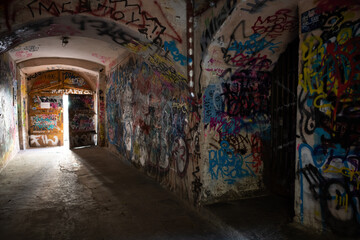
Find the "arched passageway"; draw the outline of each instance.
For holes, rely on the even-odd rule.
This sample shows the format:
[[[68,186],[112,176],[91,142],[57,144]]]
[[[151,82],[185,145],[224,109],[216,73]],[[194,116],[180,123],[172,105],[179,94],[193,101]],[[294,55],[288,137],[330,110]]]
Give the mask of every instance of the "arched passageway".
[[[208,1],[122,0],[80,1],[8,0],[0,5],[3,13],[0,25],[1,74],[0,101],[1,155],[1,166],[6,164],[26,141],[27,117],[27,78],[45,70],[74,70],[79,73],[99,77],[94,82],[96,118],[98,123],[96,130],[100,145],[122,155],[135,166],[155,178],[195,206],[265,194],[268,190],[266,176],[274,174],[267,167],[275,163],[274,169],[282,169],[275,158],[277,150],[291,145],[295,169],[287,168],[295,183],[290,192],[294,192],[296,222],[350,235],[358,235],[359,217],[359,177],[358,170],[359,143],[358,118],[359,60],[359,3],[355,1],[338,1],[318,0],[311,2],[300,0],[289,1],[229,0]],[[291,91],[273,76],[279,57],[295,38],[299,39],[298,54],[291,61],[298,62],[298,75],[289,85],[296,86],[296,116],[285,125],[275,111],[287,106],[272,106],[272,88],[276,82],[279,88]],[[279,128],[296,126],[296,143],[283,142],[275,147],[274,140],[275,132],[275,122]],[[276,73],[281,79],[286,71],[282,69]],[[343,232],[338,226],[349,225]],[[329,193],[331,199],[324,195],[324,191]]]

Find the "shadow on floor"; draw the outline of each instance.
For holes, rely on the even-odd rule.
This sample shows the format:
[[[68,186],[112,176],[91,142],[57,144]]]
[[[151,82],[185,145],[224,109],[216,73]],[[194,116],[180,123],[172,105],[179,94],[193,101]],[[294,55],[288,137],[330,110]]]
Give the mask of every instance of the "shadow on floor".
[[[202,218],[210,221],[217,226],[221,226],[218,230],[221,232],[228,232],[228,236],[224,239],[249,239],[253,240],[260,239],[278,240],[283,239],[307,240],[311,239],[318,240],[336,240],[341,238],[332,234],[327,232],[319,233],[311,229],[307,229],[295,223],[292,223],[292,217],[289,209],[292,209],[293,203],[283,197],[274,195],[260,197],[226,202],[209,205],[200,210],[203,214]],[[118,170],[104,165],[105,164],[116,165],[118,159],[114,159],[115,163],[110,161],[104,162],[98,160],[102,158],[94,153],[90,155],[84,149],[80,149],[72,151],[86,161],[83,163],[93,170],[95,175],[104,183],[110,183],[109,188],[112,182],[123,182],[121,175],[125,173],[138,175],[140,173],[129,163],[126,167],[128,169],[120,174]],[[175,204],[179,205],[180,203],[169,197],[168,192],[161,196],[154,196],[153,193],[147,193],[142,190],[145,199],[147,194],[152,200],[150,205],[157,206],[157,204],[162,204],[166,211],[171,211],[171,205]],[[139,178],[135,180],[137,184],[143,185],[150,184],[160,188],[159,184],[149,177],[143,174],[143,178]],[[112,194],[121,196],[118,188],[111,188]],[[205,227],[199,220],[198,227],[199,231]],[[181,214],[180,212],[172,212],[175,216]],[[165,209],[167,205],[170,209]],[[215,235],[209,235],[210,238]],[[173,221],[176,221],[174,217]]]
[[[313,229],[308,229],[297,223],[292,222],[289,212],[289,201],[285,198],[275,195],[254,198],[220,203],[205,206],[206,211],[207,210],[226,225],[241,233],[246,239],[274,239],[309,240],[335,240],[344,239],[348,240],[359,239],[357,238],[342,238],[341,236],[337,236],[330,232],[318,232]]]

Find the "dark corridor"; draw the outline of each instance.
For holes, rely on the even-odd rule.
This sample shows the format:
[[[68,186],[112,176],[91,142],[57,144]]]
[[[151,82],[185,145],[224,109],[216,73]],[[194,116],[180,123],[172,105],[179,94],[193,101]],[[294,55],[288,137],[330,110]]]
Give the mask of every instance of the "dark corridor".
[[[272,104],[271,115],[271,157],[266,168],[265,177],[268,188],[273,193],[288,198],[292,217],[294,214],[293,209],[294,197],[295,165],[296,135],[296,108],[297,110],[296,102],[297,96],[296,91],[298,80],[298,54],[299,40],[297,37],[287,48],[285,52],[281,55],[277,64],[272,73],[272,81],[271,100]]]

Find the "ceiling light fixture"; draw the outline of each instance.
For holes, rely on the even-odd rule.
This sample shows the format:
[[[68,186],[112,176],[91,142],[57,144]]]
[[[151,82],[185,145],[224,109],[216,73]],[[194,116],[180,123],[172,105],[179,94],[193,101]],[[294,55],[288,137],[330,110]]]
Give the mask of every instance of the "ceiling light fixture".
[[[69,42],[69,38],[67,37],[62,37],[62,47],[65,47]]]

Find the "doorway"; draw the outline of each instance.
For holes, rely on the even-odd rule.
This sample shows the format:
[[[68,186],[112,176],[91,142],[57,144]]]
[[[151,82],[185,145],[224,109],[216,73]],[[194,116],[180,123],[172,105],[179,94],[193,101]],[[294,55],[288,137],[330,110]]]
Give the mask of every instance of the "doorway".
[[[96,123],[94,103],[94,95],[84,95],[72,94],[68,96],[68,120],[69,142],[70,148],[77,148],[87,146],[93,146],[97,145]]]
[[[69,99],[68,95],[63,94],[63,112],[64,110],[63,119],[63,130],[64,132],[63,137],[64,145],[65,149],[69,149],[70,148],[69,135]]]
[[[271,153],[271,158],[268,163],[267,178],[268,187],[272,193],[288,198],[292,213],[293,208],[295,185],[295,169],[296,147],[296,121],[298,73],[298,57],[299,40],[298,38],[289,44],[285,52],[280,57],[276,66],[271,75],[272,80],[271,99]]]
[[[97,126],[96,110],[94,102],[96,95],[88,81],[78,73],[64,70],[52,70],[38,73],[35,77],[29,81],[29,90],[28,97],[29,147],[42,147],[65,146],[65,148],[71,148],[96,145],[97,141],[96,124]]]

